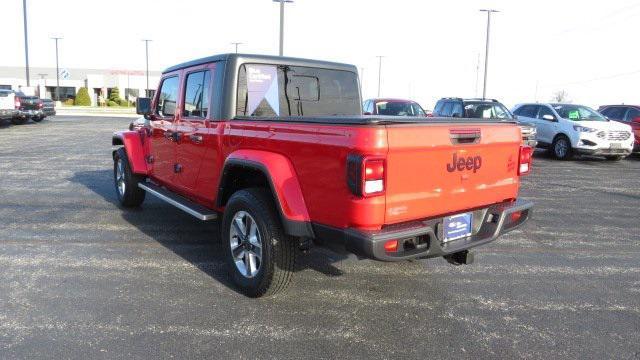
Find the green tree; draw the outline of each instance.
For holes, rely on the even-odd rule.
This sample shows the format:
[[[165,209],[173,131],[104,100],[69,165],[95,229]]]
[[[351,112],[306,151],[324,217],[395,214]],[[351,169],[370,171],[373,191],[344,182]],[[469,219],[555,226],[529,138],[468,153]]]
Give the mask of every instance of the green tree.
[[[79,88],[75,98],[74,105],[81,106],[90,106],[91,104],[91,100],[89,95],[88,90],[86,87],[82,87],[80,88]]]
[[[121,101],[118,87],[113,87],[115,88],[112,88],[109,94],[108,100],[118,103]]]

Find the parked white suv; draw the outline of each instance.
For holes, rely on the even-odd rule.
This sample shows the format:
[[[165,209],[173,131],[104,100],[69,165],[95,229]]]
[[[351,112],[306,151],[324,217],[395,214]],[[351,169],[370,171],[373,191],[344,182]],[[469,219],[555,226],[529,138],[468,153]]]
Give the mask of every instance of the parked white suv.
[[[536,124],[537,132],[538,147],[548,148],[557,159],[568,159],[574,154],[602,155],[611,160],[620,160],[632,152],[634,141],[634,137],[631,127],[625,124],[609,120],[589,107],[571,104],[520,104],[513,107],[513,112],[519,121]]]

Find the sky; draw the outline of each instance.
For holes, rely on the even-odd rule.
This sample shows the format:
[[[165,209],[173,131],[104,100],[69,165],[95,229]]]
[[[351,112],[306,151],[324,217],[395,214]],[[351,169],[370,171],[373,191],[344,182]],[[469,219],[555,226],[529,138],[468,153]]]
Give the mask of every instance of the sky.
[[[483,7],[501,10],[492,16],[487,89],[487,97],[498,99],[510,107],[521,102],[550,101],[555,92],[565,89],[571,102],[595,106],[610,103],[640,103],[638,88],[640,81],[640,47],[638,43],[640,16],[640,0],[581,1],[550,0],[466,0],[432,1],[410,0],[379,1],[331,0],[297,0],[286,5],[284,53],[289,56],[344,62],[356,65],[361,71],[364,98],[376,97],[378,90],[378,56],[382,56],[381,97],[413,98],[430,110],[440,97],[481,97],[485,52],[486,14],[478,11]],[[231,42],[242,42],[239,52],[278,55],[279,5],[269,0],[115,0],[103,1],[81,0],[27,0],[30,65],[55,67],[55,49],[52,35],[65,37],[59,42],[61,68],[145,69],[144,38],[152,39],[149,51],[150,70],[161,70],[174,64],[200,57],[235,51]],[[0,22],[14,36],[3,36],[0,66],[24,66],[24,50],[22,0],[1,0]]]

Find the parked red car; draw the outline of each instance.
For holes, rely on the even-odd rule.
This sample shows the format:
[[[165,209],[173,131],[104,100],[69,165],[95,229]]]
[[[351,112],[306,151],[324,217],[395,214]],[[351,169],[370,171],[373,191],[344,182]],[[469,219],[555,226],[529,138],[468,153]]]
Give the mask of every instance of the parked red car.
[[[531,171],[531,148],[521,146],[520,131],[515,122],[481,119],[464,122],[432,118],[429,122],[414,117],[362,116],[357,70],[353,65],[280,57],[231,54],[205,58],[173,66],[163,72],[155,99],[137,98],[137,110],[148,121],[113,135],[114,182],[119,203],[124,207],[140,206],[147,192],[204,221],[223,217],[219,227],[231,276],[242,292],[253,297],[281,291],[290,281],[297,252],[314,244],[338,244],[357,255],[385,261],[441,257],[456,265],[472,263],[470,248],[495,240],[498,236],[523,224],[530,216],[532,202],[517,199],[521,176]]]
[[[364,115],[377,115],[400,116],[418,116],[422,117],[427,116],[426,112],[416,101],[401,99],[395,99],[380,98],[376,99],[372,99],[366,100],[363,104]]]
[[[603,105],[597,110],[603,115],[612,120],[622,122],[631,126],[633,130],[635,138],[635,142],[633,151],[636,153],[640,152],[640,106],[636,105]]]

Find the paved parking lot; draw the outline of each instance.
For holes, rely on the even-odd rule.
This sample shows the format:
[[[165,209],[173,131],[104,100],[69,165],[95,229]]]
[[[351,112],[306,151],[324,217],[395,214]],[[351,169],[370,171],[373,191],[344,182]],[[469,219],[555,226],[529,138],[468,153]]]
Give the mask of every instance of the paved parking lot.
[[[0,127],[0,358],[9,358],[315,358],[593,358],[640,359],[640,157],[615,163],[594,159],[558,162],[537,154],[533,174],[524,180],[522,196],[537,203],[533,219],[526,227],[476,251],[476,264],[455,268],[441,259],[391,264],[360,260],[317,249],[303,257],[292,288],[280,297],[254,300],[234,292],[223,265],[215,224],[205,224],[149,196],[141,211],[124,211],[118,208],[112,184],[110,132],[127,127],[128,119],[58,117],[39,124]]]

